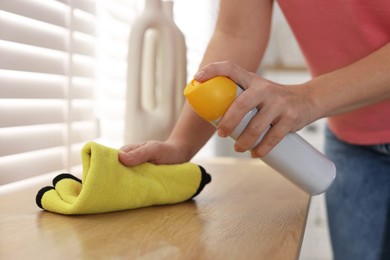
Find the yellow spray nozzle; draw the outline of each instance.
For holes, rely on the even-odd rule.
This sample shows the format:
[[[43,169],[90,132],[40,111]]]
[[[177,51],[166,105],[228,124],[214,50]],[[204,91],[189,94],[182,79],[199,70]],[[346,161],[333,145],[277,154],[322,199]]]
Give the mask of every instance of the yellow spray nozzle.
[[[226,111],[235,98],[237,93],[237,87],[235,83],[231,79],[222,76],[218,76],[204,82],[199,82],[195,80],[191,81],[184,90],[184,94],[187,99],[189,103],[198,115],[204,119],[208,121],[213,121],[223,116]]]

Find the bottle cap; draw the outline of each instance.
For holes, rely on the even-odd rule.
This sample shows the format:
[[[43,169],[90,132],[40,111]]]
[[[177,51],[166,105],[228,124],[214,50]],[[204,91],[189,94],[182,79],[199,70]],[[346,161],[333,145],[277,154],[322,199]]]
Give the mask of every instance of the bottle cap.
[[[204,119],[208,121],[212,121],[221,118],[235,98],[237,93],[237,87],[234,81],[226,77],[222,76],[218,76],[211,79],[201,83],[193,79],[187,86],[184,90],[184,94],[187,99],[189,103],[197,114]]]

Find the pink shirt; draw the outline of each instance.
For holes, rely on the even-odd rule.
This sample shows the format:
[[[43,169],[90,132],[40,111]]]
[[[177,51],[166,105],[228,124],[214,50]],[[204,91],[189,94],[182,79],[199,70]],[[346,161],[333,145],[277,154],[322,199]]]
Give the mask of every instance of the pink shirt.
[[[313,76],[326,73],[348,65],[366,56],[390,42],[390,0],[287,0],[278,0],[279,4],[294,33],[306,59],[310,70]],[[367,144],[390,143],[390,99],[386,101],[362,108],[358,110],[341,115],[328,118],[329,126],[339,138],[347,142],[357,144]]]

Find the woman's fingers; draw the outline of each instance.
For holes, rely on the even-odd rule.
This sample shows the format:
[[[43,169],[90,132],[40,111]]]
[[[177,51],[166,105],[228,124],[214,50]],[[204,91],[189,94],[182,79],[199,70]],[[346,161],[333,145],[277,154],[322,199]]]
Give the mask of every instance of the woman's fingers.
[[[233,80],[236,83],[245,89],[247,85],[249,85],[252,78],[252,74],[241,67],[229,61],[220,61],[222,62],[217,62],[209,64],[201,68],[194,76],[195,80],[202,82],[217,76],[226,76]]]
[[[185,155],[180,149],[177,145],[171,144],[167,142],[153,141],[148,141],[143,143],[126,145],[121,148],[121,151],[118,156],[120,162],[127,166],[134,166],[146,162],[150,162],[156,164],[171,164],[182,163],[186,161]]]
[[[310,111],[305,95],[306,91],[304,87],[288,86],[269,81],[230,62],[216,62],[201,68],[195,76],[195,79],[202,82],[217,76],[226,76],[230,78],[245,90],[235,99],[219,122],[217,132],[219,136],[224,137],[230,136],[235,129],[248,112],[257,107],[259,111],[251,120],[245,129],[237,139],[235,145],[235,150],[241,152],[252,149],[252,155],[258,157],[262,157],[271,151],[284,137],[289,132],[297,131],[307,124],[311,122]],[[259,144],[253,148],[258,138],[268,130]]]
[[[152,146],[146,142],[144,143],[127,145],[121,148],[121,151],[118,156],[121,163],[127,166],[133,166],[146,162],[153,161],[155,156],[155,152]]]

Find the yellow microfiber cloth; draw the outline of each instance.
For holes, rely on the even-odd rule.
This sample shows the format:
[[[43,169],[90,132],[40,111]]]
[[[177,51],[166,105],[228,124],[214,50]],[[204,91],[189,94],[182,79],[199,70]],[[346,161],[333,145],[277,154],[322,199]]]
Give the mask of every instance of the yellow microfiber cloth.
[[[81,180],[71,174],[63,173],[53,179],[53,186],[41,188],[36,197],[36,202],[39,207],[48,211],[69,215],[74,214],[90,214],[116,211],[158,205],[179,203],[191,199],[200,193],[207,183],[211,181],[210,175],[200,166],[193,163],[188,163],[169,165],[157,165],[146,163],[131,167],[124,166],[119,162],[118,157],[119,150],[107,147],[94,142],[87,142],[81,150],[83,171]]]

